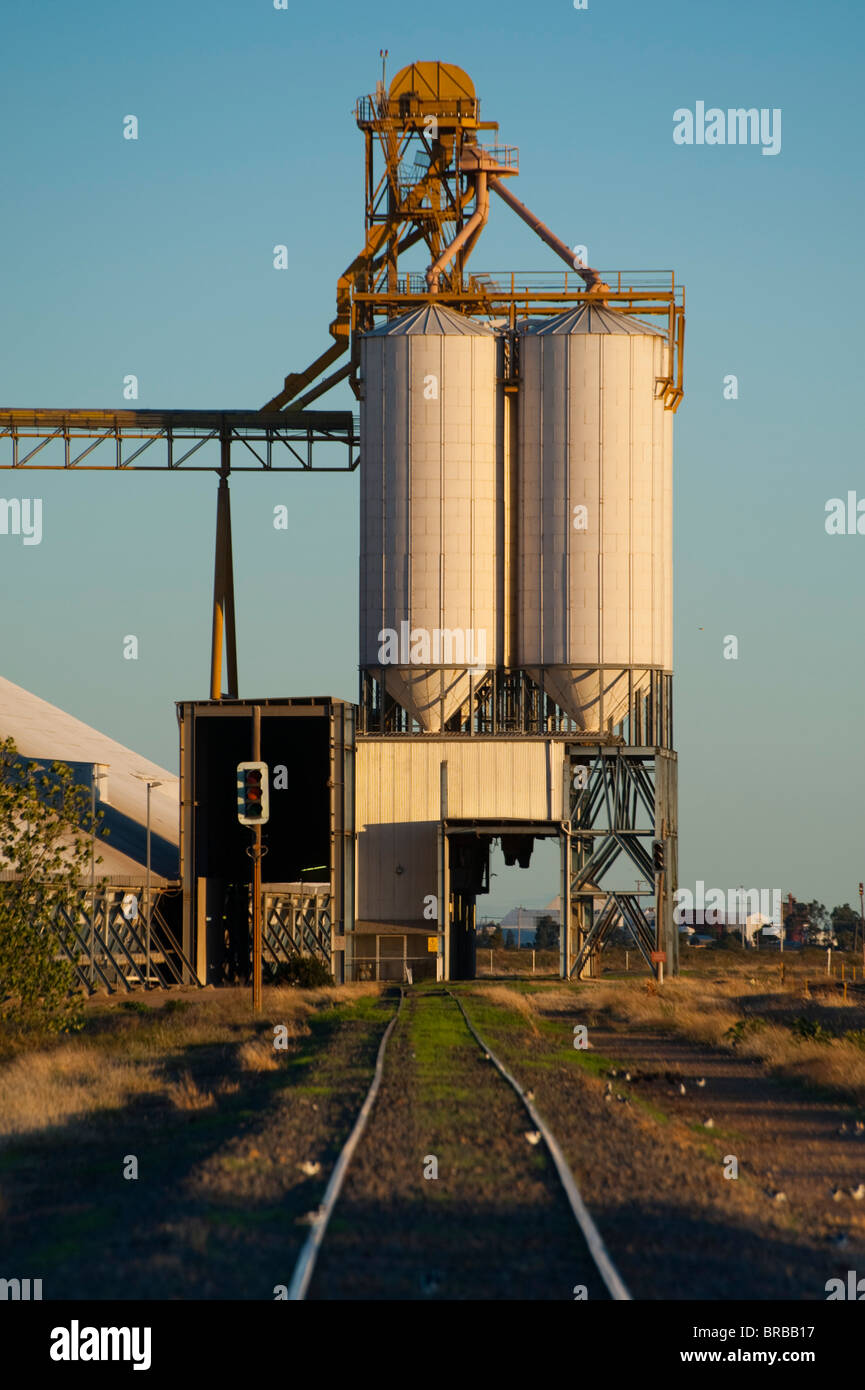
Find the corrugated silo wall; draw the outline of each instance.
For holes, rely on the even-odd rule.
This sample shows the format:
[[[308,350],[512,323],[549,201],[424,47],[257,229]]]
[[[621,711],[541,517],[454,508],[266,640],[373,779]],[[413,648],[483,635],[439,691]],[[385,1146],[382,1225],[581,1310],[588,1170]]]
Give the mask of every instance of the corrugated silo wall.
[[[645,684],[645,668],[672,670],[672,417],[655,398],[655,379],[663,374],[664,338],[633,325],[620,332],[570,331],[564,314],[562,329],[555,322],[524,334],[521,346],[518,613],[518,664],[533,673],[542,666],[634,668],[636,689]],[[573,671],[548,677],[547,686],[560,703],[592,727],[599,712],[599,679]],[[627,682],[607,677],[606,717],[621,718],[627,709]],[[603,324],[610,311],[591,311]]]
[[[490,331],[447,310],[410,313],[363,337],[361,347],[364,394],[361,412],[360,665],[367,669],[381,666],[381,633],[408,624],[409,631],[458,633],[471,635],[473,659],[465,665],[488,669],[498,660],[496,591],[497,555],[496,338]],[[413,659],[410,671],[400,659],[385,668],[385,680],[391,694],[429,730],[440,729],[440,662]],[[468,695],[468,676],[449,676],[444,718]]]

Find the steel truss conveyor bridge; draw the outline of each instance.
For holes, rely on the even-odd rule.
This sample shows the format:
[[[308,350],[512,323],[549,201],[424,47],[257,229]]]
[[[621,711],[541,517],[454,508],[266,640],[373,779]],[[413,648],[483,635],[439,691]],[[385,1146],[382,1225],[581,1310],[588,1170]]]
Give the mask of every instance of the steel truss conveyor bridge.
[[[350,473],[358,466],[358,423],[352,411],[284,411],[126,410],[21,408],[0,410],[0,470],[23,471],[38,469],[75,472],[92,471],[218,472],[219,478],[217,512],[211,667],[211,698],[238,697],[230,507],[228,479],[231,472]],[[228,689],[222,692],[223,640],[226,648]]]
[[[41,468],[63,470],[290,472],[347,472],[357,467],[358,425],[352,411],[317,411],[107,410],[43,409],[0,409],[0,469]],[[332,445],[345,452],[341,464],[313,461],[313,445]],[[206,461],[207,446],[219,448],[219,462]]]

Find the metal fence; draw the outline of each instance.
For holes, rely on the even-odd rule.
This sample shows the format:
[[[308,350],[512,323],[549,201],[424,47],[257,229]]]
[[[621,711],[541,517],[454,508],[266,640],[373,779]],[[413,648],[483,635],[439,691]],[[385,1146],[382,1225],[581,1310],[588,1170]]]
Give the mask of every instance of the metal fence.
[[[264,893],[262,924],[262,945],[264,962],[276,966],[298,956],[313,956],[331,968],[332,896],[329,885],[315,885],[304,889],[290,890],[266,889]]]
[[[139,886],[127,883],[122,886],[103,887],[95,892],[83,888],[71,899],[58,903],[49,926],[58,944],[58,957],[71,963],[78,984],[91,994],[102,987],[111,993],[121,990],[131,991],[138,988],[201,984],[169,921],[172,900],[178,901],[180,885],[153,888],[149,915]]]

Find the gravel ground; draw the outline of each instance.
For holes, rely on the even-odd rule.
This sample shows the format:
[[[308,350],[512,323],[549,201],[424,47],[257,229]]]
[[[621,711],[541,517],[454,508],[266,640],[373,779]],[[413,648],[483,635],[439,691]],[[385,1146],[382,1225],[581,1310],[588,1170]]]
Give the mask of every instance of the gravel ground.
[[[384,1079],[368,1127],[349,1172],[324,1243],[309,1297],[318,1299],[485,1300],[573,1299],[575,1286],[584,1285],[591,1300],[606,1296],[542,1142],[534,1145],[524,1137],[532,1128],[524,1106],[474,1042],[454,1001],[440,989],[410,994],[388,1047]],[[423,1170],[432,1156],[438,1161],[438,1178],[425,1178]]]
[[[534,1087],[540,1111],[561,1143],[612,1256],[635,1299],[825,1299],[825,1280],[865,1266],[865,1204],[849,1195],[865,1177],[865,1135],[855,1133],[855,1117],[849,1108],[769,1077],[755,1061],[647,1031],[590,1027],[591,1054],[573,1051],[573,1022],[587,1020],[586,1005],[544,1025],[538,1039],[467,991],[463,998],[476,1025],[523,1084]],[[738,1179],[723,1177],[728,1155],[738,1159]]]
[[[825,1281],[865,1267],[865,1129],[864,1116],[843,1102],[772,1076],[755,1060],[634,1025],[617,1027],[591,1020],[590,991],[558,992],[542,1016],[490,997],[476,984],[456,987],[476,1027],[534,1098],[559,1141],[616,1265],[635,1299],[825,1299]],[[312,1213],[368,1088],[380,1037],[397,1003],[393,991],[317,1011],[274,1062],[264,1022],[239,1034],[237,1043],[188,1046],[161,1060],[177,1092],[139,1095],[123,1107],[4,1145],[0,1152],[0,1210],[4,1264],[20,1276],[43,1279],[45,1298],[270,1299],[289,1279]],[[470,1036],[456,1004],[439,985],[412,989],[390,1042],[382,1088],[326,1237],[309,1297],[360,1300],[573,1300],[575,1287],[585,1286],[590,1300],[606,1298],[543,1144],[530,1144],[528,1113]],[[573,1023],[590,1024],[591,1050],[574,1050]],[[122,1179],[123,1160],[132,1153],[140,1160],[138,1180]],[[734,1156],[739,1177],[723,1176]]]

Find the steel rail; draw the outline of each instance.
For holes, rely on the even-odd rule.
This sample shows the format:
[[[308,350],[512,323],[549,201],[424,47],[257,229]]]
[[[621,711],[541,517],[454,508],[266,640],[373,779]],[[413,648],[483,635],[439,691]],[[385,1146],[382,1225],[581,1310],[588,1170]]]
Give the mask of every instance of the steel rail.
[[[541,1134],[552,1159],[576,1220],[595,1264],[613,1300],[618,1301],[632,1301],[630,1294],[607,1251],[601,1236],[582,1198],[571,1170],[555,1138],[520,1084],[501,1063],[474,1027],[460,999],[448,989],[447,994],[456,1002],[472,1035],[503,1077],[507,1080],[522,1101],[536,1128]]]
[[[379,1046],[373,1080],[355,1123],[334,1167],[308,1236],[299,1254],[288,1290],[287,1301],[304,1301],[314,1272],[317,1258],[332,1212],[340,1193],[348,1166],[364,1131],[381,1083],[385,1053],[388,1041],[402,1010],[406,992],[401,987],[399,1007],[385,1029]]]

